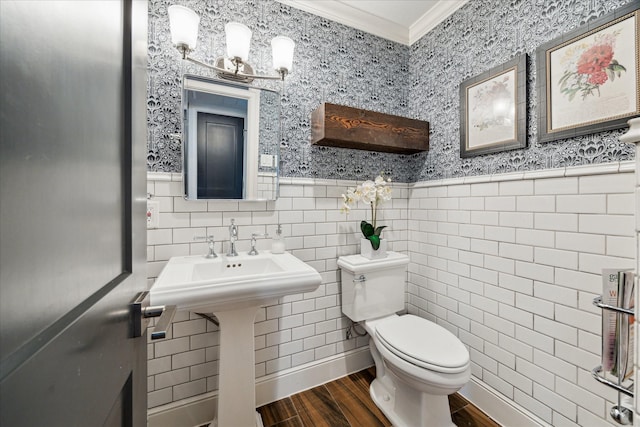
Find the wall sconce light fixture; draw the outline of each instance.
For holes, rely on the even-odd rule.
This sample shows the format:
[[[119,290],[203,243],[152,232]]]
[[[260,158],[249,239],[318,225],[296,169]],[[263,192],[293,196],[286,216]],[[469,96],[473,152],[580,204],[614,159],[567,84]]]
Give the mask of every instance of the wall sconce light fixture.
[[[186,7],[178,5],[173,5],[168,8],[172,43],[182,53],[182,58],[216,71],[217,75],[221,78],[247,83],[251,82],[255,79],[283,80],[292,67],[293,55],[295,44],[290,38],[283,36],[276,37],[271,41],[273,60],[273,66],[278,76],[256,74],[252,66],[247,62],[250,48],[251,30],[244,24],[233,22],[225,24],[226,50],[226,57],[220,57],[216,59],[214,65],[209,64],[189,56],[196,46],[200,17],[192,10]]]

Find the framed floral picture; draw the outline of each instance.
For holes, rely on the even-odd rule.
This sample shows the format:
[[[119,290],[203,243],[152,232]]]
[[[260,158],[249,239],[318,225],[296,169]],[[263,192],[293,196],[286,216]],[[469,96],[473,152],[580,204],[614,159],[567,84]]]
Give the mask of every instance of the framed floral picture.
[[[508,62],[462,82],[460,86],[460,156],[464,158],[479,155],[526,147],[526,54],[513,59]]]
[[[545,142],[625,127],[628,119],[640,115],[640,56],[638,43],[640,34],[638,2],[634,2],[614,12],[547,43],[537,48],[538,128],[539,141]]]

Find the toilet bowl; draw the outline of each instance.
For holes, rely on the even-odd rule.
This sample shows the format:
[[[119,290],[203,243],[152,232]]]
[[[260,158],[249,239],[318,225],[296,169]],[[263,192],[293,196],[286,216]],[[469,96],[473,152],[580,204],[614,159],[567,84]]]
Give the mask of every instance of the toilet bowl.
[[[377,374],[370,391],[372,399],[395,426],[443,426],[450,427],[454,426],[451,419],[447,396],[459,390],[470,379],[470,363],[467,349],[455,336],[445,329],[425,319],[413,315],[393,316],[364,321],[364,327],[370,335],[370,349],[376,363]],[[389,334],[403,327],[400,340],[397,335]],[[404,346],[415,347],[409,349]]]
[[[369,260],[358,255],[340,257],[338,261],[342,278],[342,307],[345,314],[354,321],[361,322],[370,337],[370,348],[376,367],[376,378],[370,386],[371,397],[388,419],[397,427],[453,427],[448,402],[448,395],[454,393],[467,383],[470,377],[470,363],[469,354],[463,343],[449,331],[426,319],[410,314],[399,316],[395,313],[404,309],[404,289],[408,256],[389,251],[389,257],[379,260]]]

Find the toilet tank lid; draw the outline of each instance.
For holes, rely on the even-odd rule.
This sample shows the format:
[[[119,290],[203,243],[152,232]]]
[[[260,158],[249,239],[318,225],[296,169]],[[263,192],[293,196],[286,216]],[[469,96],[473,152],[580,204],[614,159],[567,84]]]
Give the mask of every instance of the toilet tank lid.
[[[338,266],[354,274],[364,273],[379,270],[402,266],[406,266],[409,262],[409,256],[397,252],[389,251],[386,258],[371,260],[360,255],[356,255],[342,256],[338,258]]]

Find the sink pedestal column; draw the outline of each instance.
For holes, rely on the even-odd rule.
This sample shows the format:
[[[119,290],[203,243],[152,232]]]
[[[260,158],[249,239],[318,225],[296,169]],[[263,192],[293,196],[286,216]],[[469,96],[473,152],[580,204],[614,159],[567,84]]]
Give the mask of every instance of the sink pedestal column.
[[[255,384],[255,372],[254,323],[256,314],[262,304],[241,308],[221,311],[217,310],[214,314],[218,319],[220,324],[218,405],[217,416],[217,427],[262,427],[263,423],[259,415],[256,411]]]

